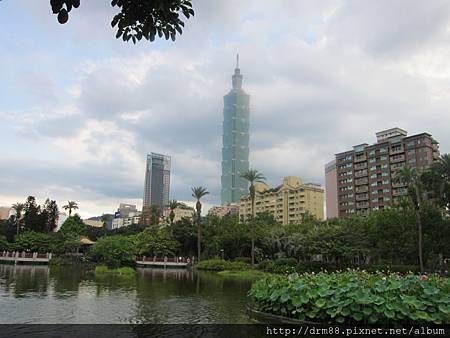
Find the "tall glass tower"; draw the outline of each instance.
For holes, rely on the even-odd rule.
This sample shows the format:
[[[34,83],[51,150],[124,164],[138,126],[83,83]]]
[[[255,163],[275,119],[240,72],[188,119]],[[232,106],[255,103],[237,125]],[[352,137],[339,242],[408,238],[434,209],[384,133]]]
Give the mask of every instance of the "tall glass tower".
[[[161,154],[152,153],[147,156],[147,160],[145,178],[144,194],[143,203],[143,207],[149,207],[153,205],[158,206],[162,211],[164,207],[166,207],[169,201],[170,180],[171,160],[170,156],[161,155]]]
[[[222,173],[221,180],[221,199],[222,205],[239,202],[240,197],[248,193],[248,182],[239,175],[249,169],[249,108],[250,96],[243,91],[242,86],[243,77],[240,73],[239,62],[239,55],[237,55],[236,67],[232,79],[232,88],[230,92],[224,96],[223,123]]]

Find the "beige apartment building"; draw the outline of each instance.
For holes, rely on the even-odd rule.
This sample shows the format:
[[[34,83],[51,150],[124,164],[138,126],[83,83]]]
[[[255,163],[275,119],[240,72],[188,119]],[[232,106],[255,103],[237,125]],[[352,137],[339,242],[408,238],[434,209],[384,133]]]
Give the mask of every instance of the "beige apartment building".
[[[305,212],[308,212],[320,220],[324,220],[324,191],[320,185],[309,183],[303,183],[302,179],[294,176],[289,176],[284,178],[282,184],[274,188],[270,188],[267,184],[261,183],[254,184],[256,193],[255,200],[255,208],[256,215],[266,212],[273,215],[276,220],[283,225],[290,224],[300,223]],[[241,221],[247,221],[251,216],[251,200],[249,195],[240,198],[240,203],[239,216]]]
[[[186,218],[192,221],[194,216],[195,210],[194,208],[190,207],[183,203],[181,203],[178,207],[174,209],[174,215],[175,213],[174,219],[174,223],[178,222],[184,218]],[[167,224],[170,223],[170,212],[171,212],[170,208],[165,208],[163,212],[163,216],[164,220]]]
[[[219,206],[214,206],[209,209],[208,214],[209,216],[213,216],[218,217],[222,219],[222,218],[234,215],[238,215],[239,213],[239,204],[227,204],[229,205]]]

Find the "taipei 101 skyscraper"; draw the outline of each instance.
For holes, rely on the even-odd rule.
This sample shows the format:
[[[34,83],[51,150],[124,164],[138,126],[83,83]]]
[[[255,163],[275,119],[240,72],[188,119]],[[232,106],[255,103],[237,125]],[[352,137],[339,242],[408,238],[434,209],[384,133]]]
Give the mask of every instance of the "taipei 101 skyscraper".
[[[250,96],[243,91],[242,84],[243,77],[240,72],[239,63],[239,55],[237,55],[236,66],[232,80],[232,88],[230,92],[224,96],[223,123],[222,173],[221,180],[221,201],[222,205],[239,202],[241,196],[248,194],[248,182],[239,175],[249,169],[249,108]]]

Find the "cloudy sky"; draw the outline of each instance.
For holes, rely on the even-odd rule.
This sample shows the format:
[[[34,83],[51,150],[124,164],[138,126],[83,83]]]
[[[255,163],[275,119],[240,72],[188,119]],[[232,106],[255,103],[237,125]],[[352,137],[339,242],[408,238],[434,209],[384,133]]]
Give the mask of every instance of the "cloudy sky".
[[[121,201],[141,205],[146,153],[155,152],[172,155],[171,199],[190,200],[190,187],[203,184],[212,193],[204,199],[208,206],[219,203],[223,95],[229,91],[236,53],[239,53],[245,89],[251,96],[251,165],[266,175],[269,184],[277,185],[285,175],[302,176],[304,180],[324,184],[324,166],[335,154],[363,142],[375,142],[375,132],[397,126],[412,133],[429,132],[441,143],[441,152],[450,152],[450,2],[446,0],[310,1],[290,0],[194,0],[195,18],[187,21],[184,34],[175,41],[142,42],[136,46],[115,39],[110,23],[115,11],[107,0],[81,1],[80,9],[72,11],[67,25],[59,25],[47,0],[2,0],[0,7],[0,205],[9,205],[34,194],[41,204],[47,196],[62,204],[68,200],[77,200],[83,217],[112,212]]]

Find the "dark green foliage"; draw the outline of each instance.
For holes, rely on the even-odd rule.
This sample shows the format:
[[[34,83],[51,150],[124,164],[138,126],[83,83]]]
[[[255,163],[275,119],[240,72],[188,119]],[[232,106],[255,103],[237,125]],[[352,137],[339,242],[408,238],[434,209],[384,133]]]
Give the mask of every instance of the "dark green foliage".
[[[128,265],[134,263],[134,255],[136,251],[135,245],[133,243],[128,237],[119,235],[115,236],[110,236],[104,237],[98,240],[93,246],[91,250],[92,255],[94,260],[101,263],[106,265],[111,268],[115,268],[124,265]]]
[[[136,247],[137,253],[141,255],[150,256],[156,256],[161,257],[170,256],[174,256],[178,248],[179,244],[172,236],[167,228],[163,228],[156,225],[152,225],[133,237],[133,241]]]
[[[249,293],[257,310],[302,320],[347,326],[363,326],[374,325],[378,327],[391,327],[395,325],[450,324],[450,279],[432,275],[423,280],[418,276],[411,274],[404,276],[393,274],[370,274],[363,271],[350,271],[341,273],[293,274],[286,276],[274,276],[265,278],[254,283]]]
[[[4,251],[8,251],[10,246],[10,245],[7,240],[5,236],[0,235],[0,252]]]
[[[197,248],[197,236],[196,234],[197,230],[195,225],[188,219],[185,218],[171,225],[169,229],[173,237],[179,244],[179,248],[178,255],[183,256],[191,257],[195,255]]]
[[[83,235],[85,235],[87,231],[87,227],[83,222],[78,214],[75,215],[70,217],[66,219],[66,220],[62,225],[60,230],[58,231],[66,238],[78,239]]]
[[[52,251],[54,243],[53,239],[55,234],[48,234],[31,231],[27,231],[20,234],[15,238],[14,249],[18,251],[25,251],[32,252],[47,253]]]
[[[251,264],[251,258],[249,257],[238,257],[234,259],[235,262],[239,262],[247,264]]]
[[[198,263],[196,266],[197,269],[201,270],[222,271],[226,270],[235,271],[241,271],[250,269],[250,265],[246,263],[240,262],[235,262],[218,259],[213,259],[209,260],[206,260]]]
[[[16,232],[16,227],[14,218],[10,219],[12,220],[0,220],[0,235],[4,236],[8,241],[9,242],[13,242]]]
[[[156,37],[175,40],[177,34],[181,34],[184,27],[184,22],[181,15],[188,19],[195,14],[190,0],[111,0],[111,6],[119,8],[120,12],[114,16],[111,23],[112,27],[117,27],[117,31],[116,38],[122,38],[124,42],[131,40],[135,43],[143,38],[150,41],[154,41]],[[80,0],[50,0],[53,13],[57,15],[59,23],[63,24],[68,21],[68,13],[74,8],[78,8],[80,4]]]

